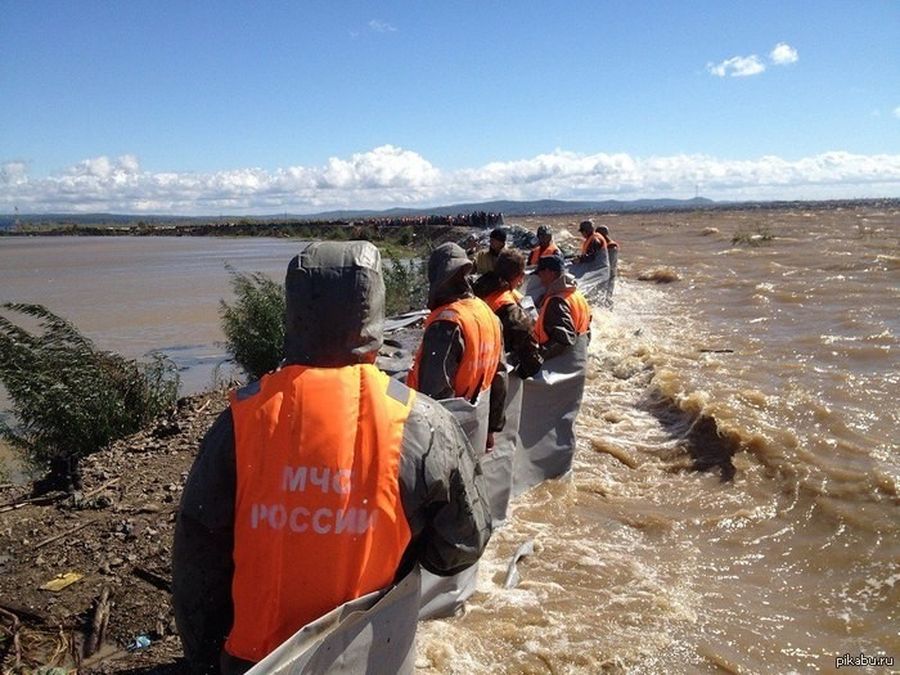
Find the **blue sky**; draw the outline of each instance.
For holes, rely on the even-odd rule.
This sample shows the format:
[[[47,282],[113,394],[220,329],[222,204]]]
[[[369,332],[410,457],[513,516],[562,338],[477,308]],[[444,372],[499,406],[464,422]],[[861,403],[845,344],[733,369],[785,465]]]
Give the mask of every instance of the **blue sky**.
[[[189,213],[311,211],[330,208],[434,204],[480,198],[620,198],[693,196],[694,189],[714,198],[813,198],[900,195],[900,3],[896,0],[789,2],[456,2],[53,2],[0,0],[0,211],[144,211]]]

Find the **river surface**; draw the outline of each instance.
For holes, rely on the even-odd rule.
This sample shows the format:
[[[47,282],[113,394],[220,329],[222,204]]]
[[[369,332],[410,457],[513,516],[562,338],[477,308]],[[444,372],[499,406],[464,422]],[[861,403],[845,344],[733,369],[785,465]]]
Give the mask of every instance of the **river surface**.
[[[765,672],[831,672],[842,654],[900,657],[900,520],[898,430],[900,426],[900,211],[863,210],[743,211],[601,217],[622,247],[614,311],[595,310],[587,389],[578,427],[579,447],[572,479],[545,483],[515,502],[508,523],[496,532],[480,567],[479,589],[462,616],[421,625],[417,670],[422,673]],[[225,260],[241,271],[263,271],[279,279],[297,244],[280,240],[0,238],[0,300],[39,302],[72,320],[102,347],[136,356],[162,349],[182,365],[186,392],[209,385],[213,365],[225,359],[217,315],[219,298],[229,298]],[[512,591],[502,588],[510,555],[525,540],[534,540],[536,552],[519,564],[522,581]],[[551,222],[558,242],[574,251],[574,219],[518,219],[526,227]],[[754,246],[731,243],[734,234],[774,236]]]

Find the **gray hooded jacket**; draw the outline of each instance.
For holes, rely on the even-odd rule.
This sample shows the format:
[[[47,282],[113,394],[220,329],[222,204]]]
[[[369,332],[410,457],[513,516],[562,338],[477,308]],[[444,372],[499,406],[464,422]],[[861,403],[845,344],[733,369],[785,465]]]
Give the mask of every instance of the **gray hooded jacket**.
[[[236,481],[234,425],[230,408],[224,411],[207,433],[185,487],[177,519],[173,557],[173,605],[186,656],[193,672],[219,672],[220,668],[226,672],[242,672],[251,665],[221,652],[232,624],[233,531]],[[400,579],[417,563],[437,575],[452,575],[474,564],[483,552],[492,531],[483,478],[473,452],[454,416],[426,396],[418,394],[405,426],[401,448],[400,493],[412,539],[396,576]],[[286,276],[285,363],[330,367],[372,362],[381,343],[384,314],[384,291],[379,250],[367,242],[322,242],[309,244],[290,262]],[[251,395],[255,382],[244,388]]]
[[[419,390],[437,400],[450,399],[456,396],[453,384],[466,347],[459,326],[451,321],[434,321],[425,332],[422,341],[422,354],[419,373]],[[475,296],[466,275],[473,267],[461,247],[452,243],[445,243],[435,248],[429,259],[428,266],[429,291],[428,308],[433,309],[463,298]],[[490,389],[489,431],[494,432],[502,430],[506,424],[504,412],[507,387],[505,354],[502,349],[500,361]]]
[[[574,345],[578,336],[568,304],[561,297],[547,297],[568,288],[577,288],[575,278],[564,272],[548,287],[544,296],[546,304],[544,322],[543,328],[549,338],[548,342],[541,346],[541,355],[545,361],[559,355]]]

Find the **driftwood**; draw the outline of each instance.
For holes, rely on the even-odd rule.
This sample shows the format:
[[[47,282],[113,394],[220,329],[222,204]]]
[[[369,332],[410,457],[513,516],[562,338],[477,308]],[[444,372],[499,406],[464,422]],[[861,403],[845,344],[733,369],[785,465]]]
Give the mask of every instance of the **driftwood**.
[[[56,492],[36,497],[30,498],[16,502],[9,502],[0,506],[0,513],[19,509],[31,505],[48,505],[67,497],[69,493],[63,492]]]
[[[97,601],[91,626],[84,648],[84,657],[87,658],[96,653],[104,641],[110,613],[110,594],[108,586],[104,586]]]
[[[106,482],[100,486],[90,491],[83,494],[83,499],[87,500],[88,499],[100,493],[106,489],[119,482],[120,477],[116,477]]]
[[[49,617],[45,614],[36,610],[28,608],[3,599],[0,603],[0,614],[6,616],[15,615],[16,618],[24,619],[32,623],[44,625],[48,625],[50,621]]]
[[[21,648],[19,632],[21,625],[19,618],[16,614],[0,607],[0,616],[4,620],[0,625],[0,632],[9,633],[11,640],[11,646],[15,656],[14,664],[16,671],[22,667]],[[9,622],[12,626],[6,627],[5,622]]]
[[[171,580],[160,574],[139,566],[135,566],[132,570],[132,574],[138,578],[148,583],[158,589],[167,592],[171,592]]]
[[[93,518],[65,531],[50,537],[36,544],[32,548],[35,550],[43,547],[51,543],[69,536],[97,522],[100,518]]]

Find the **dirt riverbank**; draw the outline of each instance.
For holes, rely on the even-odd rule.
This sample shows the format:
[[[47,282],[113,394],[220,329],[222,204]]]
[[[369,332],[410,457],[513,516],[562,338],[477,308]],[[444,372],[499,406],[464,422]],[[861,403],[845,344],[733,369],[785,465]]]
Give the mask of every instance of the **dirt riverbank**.
[[[0,490],[0,665],[5,673],[30,673],[40,666],[56,666],[60,675],[78,667],[78,673],[182,673],[180,643],[176,635],[169,594],[171,546],[176,512],[182,489],[203,434],[227,403],[223,392],[214,392],[181,399],[175,410],[148,429],[83,460],[83,489],[71,496],[51,492],[34,502],[28,485]],[[80,575],[74,583],[56,591],[41,588],[56,579],[60,585]],[[92,656],[84,656],[94,648],[88,642],[100,642]],[[147,641],[149,646],[128,650]]]

